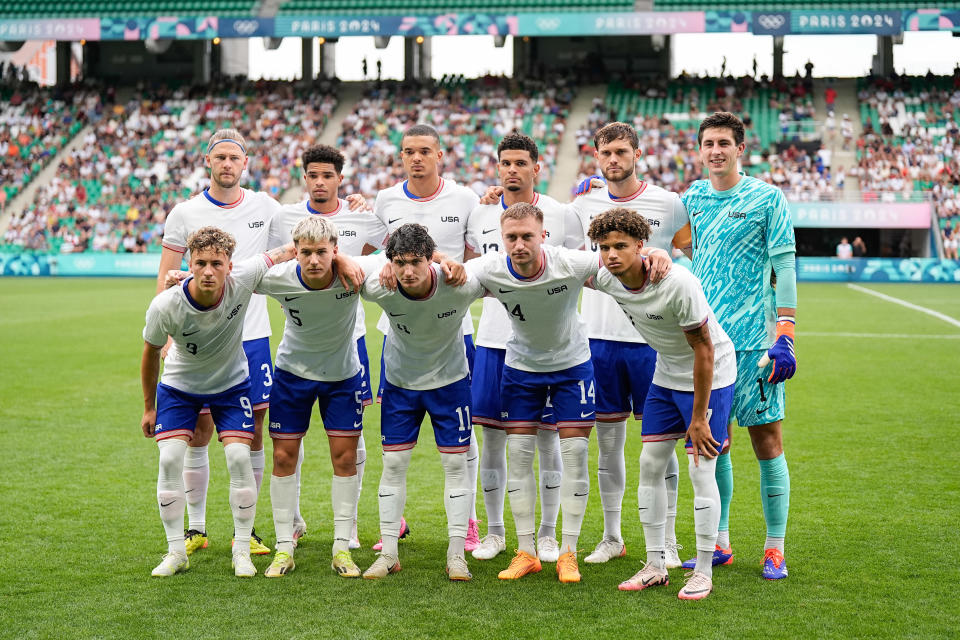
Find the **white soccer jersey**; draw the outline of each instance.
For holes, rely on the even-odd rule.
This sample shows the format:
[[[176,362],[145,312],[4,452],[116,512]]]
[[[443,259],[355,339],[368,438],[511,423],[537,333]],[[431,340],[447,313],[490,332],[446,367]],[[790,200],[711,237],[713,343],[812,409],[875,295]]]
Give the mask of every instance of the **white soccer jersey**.
[[[383,353],[386,379],[395,386],[413,390],[431,390],[450,384],[467,376],[469,372],[463,340],[462,319],[468,311],[471,303],[486,292],[476,278],[470,278],[463,286],[455,287],[445,283],[442,271],[438,265],[431,265],[432,285],[428,295],[421,299],[411,299],[399,288],[394,292],[381,286],[378,273],[369,273],[363,287],[363,297],[380,305],[389,318],[391,329],[386,338]]]
[[[480,200],[471,189],[441,178],[438,188],[433,194],[423,198],[415,197],[407,188],[407,180],[379,192],[374,205],[374,215],[387,229],[388,233],[407,223],[417,223],[426,227],[440,251],[457,262],[462,262],[469,216]],[[468,311],[463,318],[463,329],[466,334],[473,334],[472,319]],[[382,314],[377,326],[381,332],[387,333],[391,322]]]
[[[656,367],[652,383],[666,388],[683,391],[693,391],[694,352],[683,333],[707,323],[714,348],[714,372],[712,388],[717,389],[734,384],[736,380],[736,354],[731,340],[718,323],[706,299],[699,280],[687,268],[675,264],[661,282],[653,284],[648,279],[640,289],[629,290],[605,268],[601,268],[595,281],[597,289],[609,294],[635,329],[642,333],[648,343],[657,353]]]
[[[360,369],[354,330],[357,309],[361,307],[359,294],[345,289],[335,274],[327,288],[311,289],[302,278],[299,263],[294,260],[272,267],[263,278],[256,291],[275,298],[284,307],[285,323],[282,338],[276,353],[276,366],[301,378],[329,382],[345,380],[356,374]],[[371,275],[377,274],[386,260],[380,256],[355,257],[365,272]]]
[[[169,288],[155,297],[147,310],[143,339],[154,346],[166,345],[168,335],[174,340],[166,357],[160,382],[184,392],[201,395],[219,393],[243,382],[249,375],[247,359],[242,347],[245,316],[249,311],[254,290],[272,263],[268,257],[262,254],[234,264],[233,269],[226,279],[223,294],[216,304],[208,308],[199,307],[188,291],[189,277],[179,285]]]
[[[540,208],[544,214],[545,243],[552,246],[562,246],[577,250],[584,245],[581,224],[575,210],[569,205],[561,204],[549,196],[535,193],[532,203]],[[473,251],[482,255],[503,251],[503,243],[499,219],[506,207],[502,197],[500,202],[492,205],[480,205],[471,213],[467,228],[467,246]],[[483,299],[483,309],[474,344],[488,348],[505,349],[512,332],[512,327],[502,303],[490,297]]]
[[[215,226],[233,235],[236,242],[233,261],[241,261],[262,253],[273,246],[268,244],[272,219],[280,208],[279,203],[265,193],[242,189],[240,199],[234,203],[224,204],[213,200],[207,191],[175,206],[166,218],[162,247],[185,254],[188,235],[204,226]],[[265,297],[256,294],[250,301],[244,327],[243,340],[251,340],[270,336],[271,332]]]
[[[317,215],[330,220],[336,225],[338,232],[338,247],[340,252],[348,256],[361,256],[364,246],[368,244],[379,249],[382,246],[387,235],[386,227],[375,217],[370,215],[369,211],[350,211],[348,202],[339,198],[337,209],[330,213],[321,213],[313,209],[307,200],[294,204],[284,205],[274,218],[270,231],[270,248],[292,242],[292,230],[300,220],[310,215]],[[365,335],[366,331],[365,315],[363,305],[358,305],[357,310],[354,337],[359,338]]]
[[[590,351],[585,332],[577,310],[577,303],[583,283],[598,272],[598,259],[593,253],[550,246],[542,246],[542,263],[540,271],[530,278],[519,277],[512,269],[506,253],[491,253],[467,262],[468,273],[474,274],[487,290],[504,305],[514,332],[506,344],[505,365],[530,372],[548,372],[564,370],[590,360]]]
[[[600,214],[614,207],[621,207],[636,211],[644,216],[651,228],[651,236],[645,245],[670,251],[674,235],[689,222],[686,210],[677,194],[642,181],[640,188],[633,195],[623,198],[613,198],[606,187],[594,188],[571,203],[577,211],[580,218],[586,245],[599,256],[597,248],[586,235],[591,220]],[[589,338],[641,343],[646,342],[630,324],[610,297],[588,289],[583,294],[582,311]]]

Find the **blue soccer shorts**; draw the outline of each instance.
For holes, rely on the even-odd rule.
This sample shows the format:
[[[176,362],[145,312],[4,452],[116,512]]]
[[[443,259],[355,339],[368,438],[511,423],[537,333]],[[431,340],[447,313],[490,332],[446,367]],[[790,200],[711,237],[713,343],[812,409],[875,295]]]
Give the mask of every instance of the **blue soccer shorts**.
[[[464,338],[465,353],[468,361],[468,370],[471,376],[474,368],[475,352],[475,348],[472,335],[465,335]],[[381,352],[380,365],[380,376],[377,395],[377,403],[381,402],[384,388],[385,376],[385,366],[383,356],[383,347],[386,337],[384,336]]]
[[[552,407],[552,414],[558,429],[571,428],[588,428],[593,426],[595,419],[595,388],[592,364],[589,360],[581,364],[556,372],[530,372],[504,366],[501,387],[501,399],[503,411],[502,421],[504,429],[542,427],[545,413],[549,413],[548,402]]]
[[[269,337],[243,341],[243,348],[247,358],[251,384],[250,397],[255,410],[268,408],[270,404],[271,391],[273,384],[273,366],[271,358]]]
[[[641,428],[643,442],[684,439],[692,417],[694,397],[694,393],[669,389],[652,383],[644,407],[644,417]],[[708,420],[713,438],[722,445],[716,449],[720,452],[728,443],[728,423],[734,395],[734,384],[711,391],[708,406]],[[692,448],[688,441],[687,448]]]
[[[220,439],[227,437],[236,437],[252,440],[254,436],[253,408],[250,399],[249,391],[251,386],[249,379],[227,390],[214,394],[192,394],[161,383],[157,387],[157,411],[155,437],[157,441],[176,436],[187,436],[192,439],[197,419],[202,409],[207,406],[213,418]]]
[[[363,388],[361,395],[362,401],[364,406],[372,405],[373,400],[371,378],[369,368],[369,361],[365,341],[365,336],[362,336],[357,339],[357,347],[358,355],[361,367],[361,372]]]
[[[269,436],[276,439],[298,439],[303,437],[308,430],[314,402],[318,405],[325,430],[329,437],[355,437],[361,432],[363,423],[362,376],[360,372],[345,380],[328,382],[305,379],[277,367],[275,374],[274,398],[270,408],[269,423]]]
[[[593,365],[596,384],[596,418],[598,422],[618,422],[626,420],[632,411],[636,419],[640,420],[643,415],[643,409],[648,391],[652,382],[656,364],[656,352],[648,344],[595,339],[590,339],[591,358]]]
[[[432,390],[411,390],[396,386],[382,378],[383,385],[381,415],[381,438],[383,451],[398,451],[412,449],[417,443],[421,424],[425,415],[429,415],[434,431],[436,446],[441,453],[462,453],[468,451],[472,432],[470,413],[470,380],[467,376],[455,382]]]

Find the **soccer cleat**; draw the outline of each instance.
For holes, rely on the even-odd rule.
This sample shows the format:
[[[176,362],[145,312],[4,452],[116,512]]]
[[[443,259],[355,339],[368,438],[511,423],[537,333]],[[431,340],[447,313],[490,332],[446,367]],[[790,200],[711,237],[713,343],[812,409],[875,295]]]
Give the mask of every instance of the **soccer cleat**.
[[[541,561],[536,557],[523,551],[518,550],[507,569],[500,571],[497,578],[504,580],[513,580],[521,578],[529,574],[540,572],[542,569]]]
[[[537,539],[538,556],[541,562],[557,562],[560,554],[558,541],[552,537],[545,536]]]
[[[472,575],[469,570],[467,563],[464,557],[460,555],[453,555],[448,557],[447,561],[446,570],[448,577],[452,581],[468,581],[472,579]]]
[[[678,551],[682,549],[682,545],[675,543],[667,543],[665,549],[665,565],[668,570],[671,569],[680,568],[682,564],[679,557]]]
[[[481,540],[479,544],[472,552],[473,557],[480,560],[487,560],[495,558],[500,553],[506,549],[504,537],[496,534],[489,534]]]
[[[295,567],[294,559],[291,555],[283,551],[277,551],[273,560],[264,573],[265,577],[270,578],[279,578],[293,571]]]
[[[401,517],[400,536],[399,534],[398,539],[403,539],[407,537],[410,533],[410,529],[403,517]],[[376,551],[382,551],[382,537],[376,544],[372,546],[372,549]]]
[[[782,579],[788,577],[788,572],[782,552],[774,548],[765,549],[763,570],[762,574],[765,579],[772,580]]]
[[[684,587],[678,592],[678,598],[682,600],[699,600],[707,597],[712,592],[712,578],[701,572],[692,572],[687,575]]]
[[[732,548],[723,549],[718,545],[714,550],[712,562],[712,566],[727,565],[732,564],[733,560],[733,553]],[[696,565],[696,557],[695,557],[682,563],[682,567],[686,569],[694,569]]]
[[[206,533],[195,529],[188,529],[184,534],[186,550],[188,556],[198,550],[207,548],[208,544],[208,538]]]
[[[657,568],[650,563],[646,563],[642,569],[629,579],[620,583],[618,589],[622,591],[640,591],[650,587],[659,586],[665,586],[669,584],[669,579],[666,569],[662,570]]]
[[[372,565],[362,574],[364,579],[381,579],[390,574],[400,572],[401,566],[397,558],[386,555],[382,553],[378,553],[376,559]]]
[[[257,570],[248,554],[246,554],[241,551],[236,551],[233,553],[232,564],[236,577],[247,578],[252,577],[257,574]]]
[[[361,547],[358,536],[357,521],[354,519],[351,537],[348,543],[348,549],[352,550],[354,549],[358,549]]]
[[[357,578],[361,577],[361,573],[359,567],[355,564],[349,551],[338,551],[333,557],[331,567],[339,576],[346,578]]]
[[[152,577],[168,577],[187,570],[190,566],[188,556],[177,553],[171,552],[165,555],[159,565],[152,570]]]
[[[256,533],[254,529],[251,533],[249,547],[251,555],[268,555],[271,551],[270,547],[266,546],[261,538]],[[231,547],[235,547],[235,539],[231,541]]]
[[[606,537],[596,546],[595,550],[584,559],[584,562],[594,564],[605,563],[612,559],[626,556],[626,551],[625,544],[621,541],[611,539]]]
[[[479,530],[479,520],[469,519],[467,532],[464,549],[469,552],[473,551],[480,545]]]
[[[305,536],[307,531],[305,522],[302,520],[294,522],[293,537],[293,544],[295,548],[298,546],[300,538]],[[251,547],[251,553],[253,550]]]
[[[581,579],[581,575],[579,571],[576,554],[573,552],[565,552],[559,558],[556,567],[560,583],[578,583]]]

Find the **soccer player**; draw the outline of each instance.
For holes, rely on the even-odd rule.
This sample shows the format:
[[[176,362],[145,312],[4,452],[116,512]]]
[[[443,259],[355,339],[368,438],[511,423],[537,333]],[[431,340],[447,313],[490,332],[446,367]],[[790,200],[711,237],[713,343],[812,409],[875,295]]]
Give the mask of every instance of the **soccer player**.
[[[692,222],[693,272],[701,281],[707,300],[736,348],[738,376],[732,414],[740,426],[747,428],[760,468],[761,497],[767,528],[763,573],[766,579],[782,579],[788,575],[783,553],[789,505],[789,473],[783,451],[782,422],[785,415],[784,382],[795,374],[794,330],[797,300],[794,232],[785,197],[779,188],[738,172],[738,161],[745,149],[743,122],[733,114],[719,111],[703,120],[698,131],[700,158],[710,178],[694,182],[682,197]],[[733,482],[728,453],[718,458],[717,475],[721,495],[722,509],[717,554],[733,557],[729,541],[728,514]],[[765,355],[773,362],[762,368],[758,366]],[[771,285],[771,275],[776,276],[776,288]]]
[[[626,422],[632,410],[637,421],[642,419],[643,407],[654,373],[656,353],[625,317],[611,296],[588,289],[583,292],[582,313],[587,329],[596,382],[598,461],[598,482],[604,521],[604,536],[584,561],[588,563],[603,563],[626,554],[621,531],[621,507],[626,484],[624,449],[626,440]],[[627,123],[613,122],[601,127],[594,136],[595,157],[606,184],[576,198],[572,204],[580,217],[585,238],[592,219],[614,206],[638,212],[646,219],[652,234],[645,245],[670,251],[671,247],[689,249],[689,222],[686,211],[677,194],[641,180],[637,172],[637,162],[641,156],[638,133]],[[664,476],[667,487],[667,567],[680,567],[675,532],[675,523],[679,466],[675,453],[669,460]],[[587,238],[591,250],[596,253],[598,245]]]
[[[254,417],[248,361],[242,346],[242,334],[253,291],[272,263],[293,257],[292,245],[238,262],[235,269],[231,259],[236,245],[232,235],[214,227],[205,227],[191,234],[183,245],[190,253],[190,278],[156,296],[147,311],[143,335],[145,342],[141,366],[141,380],[146,407],[140,424],[145,437],[156,438],[160,455],[157,501],[168,542],[168,552],[153,572],[153,576],[166,577],[189,568],[183,525],[186,496],[183,478],[184,458],[202,407],[209,406],[224,448],[230,479],[230,503],[234,519],[233,566],[237,577],[252,577],[257,572],[250,558],[250,540],[256,509],[257,493],[250,456],[250,444],[254,437]],[[172,341],[159,385],[161,351],[170,336]]]
[[[688,468],[694,491],[694,519],[697,542],[697,560],[694,571],[678,595],[680,599],[703,599],[712,591],[712,560],[716,542],[720,506],[715,474],[715,457],[725,441],[736,376],[736,358],[731,341],[717,323],[697,279],[683,266],[676,266],[658,283],[649,282],[649,270],[639,254],[652,230],[641,214],[618,206],[594,218],[589,227],[589,238],[597,245],[604,265],[594,281],[597,289],[610,295],[636,330],[640,331],[657,354],[655,370],[644,404],[638,494],[638,507],[647,549],[647,562],[639,572],[619,585],[620,590],[633,591],[669,584],[666,562],[666,488],[662,479],[669,460],[675,456],[675,440],[685,439],[689,457]]]
[[[441,269],[430,261],[437,247],[424,225],[407,224],[393,230],[385,252],[397,281],[396,291],[381,285],[378,274],[369,275],[364,285],[363,296],[381,306],[391,321],[391,330],[386,336],[383,357],[385,364],[382,386],[381,437],[383,452],[383,469],[378,492],[382,549],[374,563],[363,573],[364,578],[379,579],[399,571],[398,544],[406,495],[406,475],[424,414],[430,417],[444,472],[444,501],[447,517],[449,538],[446,569],[449,580],[468,581],[471,577],[464,555],[472,492],[467,471],[467,454],[471,437],[469,368],[463,344],[462,320],[471,302],[485,293],[482,286],[473,278],[461,286],[453,286],[445,282]]]
[[[478,205],[478,198],[472,190],[440,176],[440,167],[443,156],[438,133],[431,126],[419,124],[410,127],[402,134],[400,155],[407,180],[379,192],[374,205],[374,215],[392,233],[406,223],[417,223],[425,226],[442,254],[457,262],[463,262],[467,224],[471,211]],[[475,438],[471,441],[468,459],[469,483],[473,494],[469,529],[469,551],[479,543],[478,521],[476,517],[475,504],[479,452]],[[473,367],[474,353],[472,317],[468,311],[462,319],[466,353],[471,372]],[[383,313],[376,327],[386,335],[392,325]],[[401,529],[403,538],[409,530],[404,519]],[[378,551],[382,542],[378,542],[373,548]],[[384,373],[381,369],[381,388]]]
[[[487,534],[473,552],[476,559],[491,559],[505,550],[504,502],[507,476],[506,445],[507,434],[501,421],[500,387],[506,346],[513,331],[504,307],[499,301],[488,297],[483,300],[483,310],[478,326],[472,386],[472,423],[483,427],[482,454],[480,458],[479,474],[488,521]],[[515,132],[504,137],[498,146],[498,171],[503,192],[497,203],[488,205],[480,204],[470,215],[467,232],[468,254],[477,255],[500,252],[503,245],[499,218],[509,206],[519,202],[527,202],[540,208],[544,215],[545,244],[578,249],[584,245],[580,222],[571,208],[535,191],[540,171],[538,147],[529,136]],[[539,453],[539,482],[541,505],[541,520],[537,535],[537,550],[541,561],[556,562],[559,556],[559,544],[556,538],[556,522],[560,504],[559,493],[562,466],[556,425],[543,423],[537,432],[537,449]]]
[[[370,254],[383,244],[387,234],[386,227],[364,210],[351,209],[359,203],[339,199],[337,194],[343,179],[342,172],[345,160],[339,151],[327,145],[315,145],[306,149],[301,157],[304,186],[308,197],[302,202],[283,206],[274,218],[270,233],[270,247],[291,241],[293,228],[306,216],[334,221],[339,234],[336,244],[338,252],[350,256],[358,256]],[[372,403],[369,363],[365,341],[366,325],[363,305],[356,305],[356,323],[354,337],[356,342],[363,385],[361,395],[364,407]],[[356,439],[357,504],[361,493],[366,457],[365,441],[361,430]],[[354,513],[349,545],[350,549],[359,548],[356,519],[358,514]],[[294,532],[295,540],[306,532],[302,518],[296,517]],[[300,484],[300,469],[303,458],[301,446],[296,472],[298,488]]]
[[[206,148],[205,163],[210,173],[210,186],[199,195],[175,206],[166,218],[157,286],[158,294],[165,288],[164,280],[169,270],[179,269],[185,251],[189,234],[204,226],[213,225],[231,234],[236,240],[237,245],[235,257],[240,261],[262,253],[268,249],[268,235],[272,219],[281,205],[265,193],[251,191],[240,186],[241,176],[248,164],[245,139],[236,129],[220,129],[212,135]],[[268,406],[273,377],[269,340],[271,334],[265,298],[255,294],[250,300],[243,331],[244,351],[247,355],[252,386],[249,395],[253,413],[253,438],[250,442],[250,456],[258,493],[265,464],[262,435],[263,420]],[[205,519],[209,472],[208,445],[214,426],[209,413],[204,409],[188,447],[184,463],[184,482],[187,498],[188,525],[186,547],[189,554],[208,545]],[[249,540],[253,554],[266,554],[271,551],[254,532]]]

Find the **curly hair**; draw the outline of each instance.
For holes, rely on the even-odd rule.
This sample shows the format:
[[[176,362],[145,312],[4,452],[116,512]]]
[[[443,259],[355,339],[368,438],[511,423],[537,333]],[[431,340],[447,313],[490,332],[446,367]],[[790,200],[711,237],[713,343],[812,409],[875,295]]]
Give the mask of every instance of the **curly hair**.
[[[425,226],[413,223],[409,223],[401,226],[391,233],[385,252],[387,258],[391,260],[399,256],[412,255],[430,260],[436,249],[436,244]]]
[[[644,217],[637,212],[621,207],[614,207],[597,216],[591,221],[588,231],[588,236],[594,243],[598,243],[609,234],[613,232],[619,232],[645,243],[650,238],[650,226]]]
[[[538,207],[529,203],[519,202],[510,206],[502,213],[500,218],[501,224],[506,220],[510,219],[515,220],[521,220],[528,217],[534,217],[539,223],[543,223],[543,211]]]
[[[319,144],[307,148],[302,154],[301,158],[302,166],[302,170],[306,172],[308,165],[312,163],[325,163],[332,164],[337,174],[341,174],[345,161],[343,154],[338,150],[330,146]]]
[[[498,161],[502,151],[509,150],[513,150],[528,151],[532,162],[536,163],[539,156],[538,148],[534,140],[530,137],[515,130],[508,134],[502,139],[497,148]]]
[[[216,227],[210,226],[199,228],[189,235],[187,241],[187,250],[190,252],[191,256],[195,255],[198,251],[209,250],[224,254],[231,257],[235,249],[236,243],[234,238],[231,234]]]

